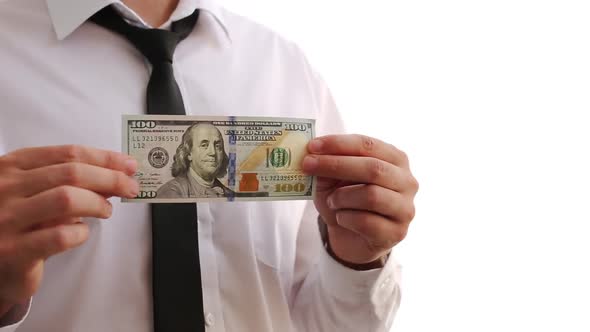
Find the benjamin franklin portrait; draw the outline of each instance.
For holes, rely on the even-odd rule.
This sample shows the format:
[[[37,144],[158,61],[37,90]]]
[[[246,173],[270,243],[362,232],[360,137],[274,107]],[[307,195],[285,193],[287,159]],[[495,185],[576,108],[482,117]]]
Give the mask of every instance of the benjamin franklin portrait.
[[[229,157],[225,151],[223,137],[220,131],[214,126],[208,123],[196,122],[185,131],[173,159],[172,172],[173,179],[166,183],[157,190],[157,198],[184,198],[207,197],[226,197],[234,194],[218,180],[226,175],[229,162]]]

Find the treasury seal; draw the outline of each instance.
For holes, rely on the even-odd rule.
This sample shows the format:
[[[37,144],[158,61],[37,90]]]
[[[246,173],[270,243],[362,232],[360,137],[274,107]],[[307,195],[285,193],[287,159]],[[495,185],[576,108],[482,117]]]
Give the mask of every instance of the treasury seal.
[[[155,147],[149,152],[148,156],[148,160],[151,166],[155,168],[162,168],[167,165],[169,160],[169,156],[168,152],[164,149],[160,147]]]

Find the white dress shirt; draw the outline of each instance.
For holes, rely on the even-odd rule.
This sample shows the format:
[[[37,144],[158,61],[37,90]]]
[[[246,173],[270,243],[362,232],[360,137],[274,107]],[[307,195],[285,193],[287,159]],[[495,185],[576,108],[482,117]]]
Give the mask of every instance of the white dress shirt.
[[[251,331],[255,332],[324,331],[388,331],[400,301],[399,266],[391,257],[384,268],[360,272],[345,268],[330,257],[322,246],[316,221],[317,213],[311,201],[198,203],[198,221],[205,317],[208,331]],[[150,67],[140,53],[122,37],[86,21],[95,12],[115,0],[1,0],[0,6],[0,155],[25,147],[76,143],[116,151],[121,151],[121,114],[144,114],[146,89]],[[341,120],[328,90],[297,47],[260,25],[227,11],[212,1],[182,0],[170,20],[186,17],[199,7],[202,11],[195,31],[177,47],[174,64],[176,77],[189,115],[218,115],[316,118],[318,135],[343,132]],[[90,239],[81,247],[48,259],[42,285],[28,305],[16,307],[0,321],[0,331],[101,332],[143,332],[152,330],[151,251],[151,225],[147,204],[125,203],[113,198],[114,211],[110,220],[85,219],[90,226]],[[120,3],[115,3],[117,10],[135,25],[147,26],[134,12]]]

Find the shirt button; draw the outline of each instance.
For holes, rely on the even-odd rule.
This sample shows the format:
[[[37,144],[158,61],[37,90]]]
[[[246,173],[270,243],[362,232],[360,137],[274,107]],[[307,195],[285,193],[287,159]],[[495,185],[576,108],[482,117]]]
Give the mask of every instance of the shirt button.
[[[206,325],[210,327],[214,325],[215,323],[215,318],[213,314],[211,313],[207,313],[205,317],[205,321]]]

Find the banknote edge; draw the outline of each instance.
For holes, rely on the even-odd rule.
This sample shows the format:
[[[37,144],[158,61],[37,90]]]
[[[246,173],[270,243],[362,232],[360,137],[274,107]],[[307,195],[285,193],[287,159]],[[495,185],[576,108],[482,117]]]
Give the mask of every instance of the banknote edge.
[[[313,124],[312,131],[312,138],[315,133],[315,127],[316,119],[307,118],[287,117],[252,116],[228,116],[224,115],[214,116],[186,115],[163,115],[147,114],[143,115],[129,114],[123,114],[122,117],[123,130],[125,130],[127,121],[132,120],[154,119],[173,120],[190,120],[192,119],[204,121],[218,121],[229,118],[236,118],[238,122],[243,119],[248,120],[262,119],[265,121],[306,121]]]
[[[315,198],[312,196],[275,196],[273,197],[213,197],[205,198],[207,197],[198,198],[166,199],[137,199],[121,198],[121,202],[126,203],[190,203],[213,202],[229,202],[242,201],[240,202],[249,201],[279,201],[308,200],[312,200]]]

